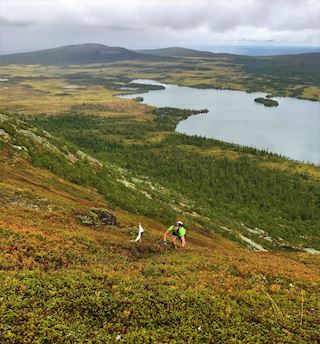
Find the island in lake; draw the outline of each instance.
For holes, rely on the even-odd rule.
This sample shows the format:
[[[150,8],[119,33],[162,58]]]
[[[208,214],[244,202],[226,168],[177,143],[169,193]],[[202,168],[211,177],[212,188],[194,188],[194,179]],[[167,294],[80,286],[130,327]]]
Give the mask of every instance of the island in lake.
[[[144,98],[139,96],[132,99],[135,101],[138,102],[143,102]]]
[[[260,103],[261,103],[268,107],[277,106],[280,104],[275,100],[268,98],[270,97],[266,98],[260,97],[259,98],[255,98],[254,101]]]

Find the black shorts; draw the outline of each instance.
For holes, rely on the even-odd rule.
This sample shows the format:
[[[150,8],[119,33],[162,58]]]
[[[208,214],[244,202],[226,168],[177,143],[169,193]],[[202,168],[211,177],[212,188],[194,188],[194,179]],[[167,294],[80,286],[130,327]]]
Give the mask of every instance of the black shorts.
[[[181,240],[182,240],[178,233],[174,231],[173,230],[172,235],[180,239]],[[186,233],[184,237],[186,238]]]

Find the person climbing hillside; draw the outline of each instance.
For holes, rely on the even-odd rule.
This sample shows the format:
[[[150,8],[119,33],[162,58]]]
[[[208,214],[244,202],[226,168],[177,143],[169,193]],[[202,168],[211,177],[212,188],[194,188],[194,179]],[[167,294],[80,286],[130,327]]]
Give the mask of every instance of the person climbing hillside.
[[[163,239],[162,241],[164,245],[167,245],[167,235],[171,233],[172,235],[172,242],[175,248],[177,247],[176,244],[176,239],[179,238],[181,242],[181,248],[184,249],[186,245],[186,229],[184,225],[181,221],[177,221],[174,225],[172,225],[167,229],[163,235]]]

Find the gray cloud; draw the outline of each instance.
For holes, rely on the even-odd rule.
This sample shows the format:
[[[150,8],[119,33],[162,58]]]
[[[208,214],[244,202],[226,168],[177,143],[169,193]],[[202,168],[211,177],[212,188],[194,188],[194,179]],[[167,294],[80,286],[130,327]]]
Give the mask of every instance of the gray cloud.
[[[133,48],[138,47],[153,47],[170,45],[207,46],[213,42],[229,42],[235,43],[243,41],[270,42],[293,44],[320,44],[319,40],[320,2],[316,0],[172,0],[116,0],[1,0],[1,10],[2,52],[18,50],[29,50],[35,46],[42,48],[71,43],[91,42],[99,42],[112,45],[121,45]]]
[[[35,21],[29,20],[17,19],[13,18],[5,17],[0,16],[0,25],[1,27],[8,26],[19,27],[23,27],[30,26],[35,24]]]

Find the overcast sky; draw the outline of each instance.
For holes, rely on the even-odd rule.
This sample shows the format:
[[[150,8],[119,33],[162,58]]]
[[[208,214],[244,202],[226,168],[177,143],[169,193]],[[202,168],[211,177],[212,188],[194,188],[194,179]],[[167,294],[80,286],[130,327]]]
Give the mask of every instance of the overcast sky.
[[[126,0],[0,0],[0,53],[28,51],[65,45],[90,42],[130,48],[153,48],[171,46],[182,46],[199,49],[204,48],[208,49],[217,45],[250,44],[275,45],[320,45],[320,0],[314,0]]]

